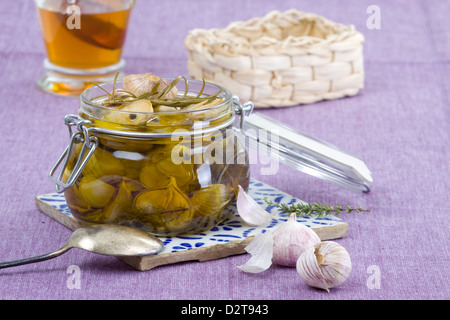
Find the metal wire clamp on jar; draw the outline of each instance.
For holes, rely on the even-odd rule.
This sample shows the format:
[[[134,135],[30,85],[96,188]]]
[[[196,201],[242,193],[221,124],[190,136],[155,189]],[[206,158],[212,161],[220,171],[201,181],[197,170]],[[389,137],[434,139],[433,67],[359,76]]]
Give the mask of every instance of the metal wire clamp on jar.
[[[172,112],[145,113],[134,112],[133,118],[146,117],[140,125],[130,125],[118,122],[105,121],[105,115],[109,112],[115,112],[96,103],[94,98],[103,92],[93,86],[82,93],[79,115],[68,114],[64,120],[69,132],[70,142],[51,170],[49,177],[56,185],[56,191],[64,194],[68,205],[74,217],[86,223],[109,223],[130,225],[157,235],[168,236],[187,233],[196,233],[209,229],[228,218],[233,213],[229,208],[236,196],[239,184],[246,189],[249,183],[249,163],[246,151],[235,135],[234,125],[243,126],[244,118],[252,112],[253,104],[249,102],[243,104],[226,89],[208,82],[204,89],[205,93],[221,90],[219,94],[223,101],[207,109]],[[203,82],[190,80],[189,87],[193,94],[202,86]],[[106,89],[113,84],[102,84]],[[240,115],[240,121],[236,121],[236,115]]]

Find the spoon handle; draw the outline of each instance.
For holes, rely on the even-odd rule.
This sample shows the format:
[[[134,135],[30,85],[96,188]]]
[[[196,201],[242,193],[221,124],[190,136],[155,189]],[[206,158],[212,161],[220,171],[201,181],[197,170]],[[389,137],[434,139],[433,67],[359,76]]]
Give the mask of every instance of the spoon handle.
[[[0,269],[18,266],[47,260],[57,257],[68,251],[71,247],[64,246],[63,247],[53,252],[46,254],[29,258],[18,260],[0,263]]]

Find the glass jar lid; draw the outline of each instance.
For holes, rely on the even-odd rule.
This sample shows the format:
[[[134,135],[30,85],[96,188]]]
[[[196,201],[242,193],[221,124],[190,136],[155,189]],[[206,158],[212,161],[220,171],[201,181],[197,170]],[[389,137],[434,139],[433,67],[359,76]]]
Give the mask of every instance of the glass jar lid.
[[[369,186],[373,181],[370,171],[363,161],[357,156],[344,151],[333,145],[292,128],[274,119],[259,113],[253,113],[246,116],[243,126],[240,130],[248,139],[250,147],[256,150],[263,148],[272,157],[300,171],[316,177],[336,184],[351,190],[355,191],[370,192]]]

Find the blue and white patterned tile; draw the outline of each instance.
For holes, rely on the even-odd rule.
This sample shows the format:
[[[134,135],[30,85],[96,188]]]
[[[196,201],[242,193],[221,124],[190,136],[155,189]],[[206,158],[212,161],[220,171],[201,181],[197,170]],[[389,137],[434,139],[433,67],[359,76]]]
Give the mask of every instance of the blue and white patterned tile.
[[[285,203],[289,204],[302,202],[301,200],[257,180],[251,178],[248,194],[268,212],[278,214],[268,224],[262,227],[253,227],[246,225],[237,213],[235,205],[230,206],[228,210],[233,212],[231,218],[221,223],[215,227],[207,231],[193,235],[168,237],[159,237],[165,245],[164,249],[159,254],[183,251],[203,247],[211,246],[235,240],[245,240],[247,237],[256,235],[267,230],[272,229],[289,218],[286,214],[279,213],[277,207],[267,205],[264,198],[277,203]],[[70,219],[76,220],[72,215],[62,194],[53,193],[37,196],[39,200],[56,209],[63,215]],[[311,228],[326,227],[335,226],[344,223],[339,217],[332,216],[326,217],[301,217],[296,220]]]

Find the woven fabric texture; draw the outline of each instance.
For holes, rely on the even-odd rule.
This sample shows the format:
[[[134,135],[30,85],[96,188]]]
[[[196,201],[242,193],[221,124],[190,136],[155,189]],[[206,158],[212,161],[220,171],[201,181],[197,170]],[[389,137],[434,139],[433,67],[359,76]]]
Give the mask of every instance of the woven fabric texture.
[[[329,0],[190,1],[172,0],[163,1],[137,0],[130,22],[124,52],[127,73],[149,72],[167,77],[188,75],[188,53],[184,43],[189,31],[196,29],[224,29],[233,21],[247,21],[254,17],[262,17],[274,10],[284,12],[292,8],[313,13],[345,25],[353,25],[364,37],[364,88],[355,96],[290,107],[258,109],[261,113],[360,156],[372,172],[374,180],[369,194],[354,193],[280,164],[277,175],[260,174],[267,163],[252,164],[251,176],[306,201],[348,204],[371,209],[371,213],[345,214],[340,217],[349,224],[348,234],[338,241],[350,253],[353,265],[352,273],[346,282],[329,293],[311,288],[303,283],[295,269],[275,266],[258,275],[247,274],[237,268],[250,258],[246,254],[205,262],[189,262],[165,266],[144,272],[136,271],[118,259],[74,249],[55,259],[21,267],[0,270],[0,299],[187,299],[322,300],[385,299],[450,299],[448,268],[450,261],[449,246],[450,134],[450,37],[449,2],[440,0],[394,0],[390,1],[344,0],[332,4]],[[0,20],[0,151],[0,262],[43,254],[59,248],[69,237],[71,231],[37,210],[34,200],[37,195],[54,192],[54,184],[46,177],[67,144],[69,139],[63,120],[66,114],[78,112],[79,99],[54,96],[40,91],[34,82],[44,73],[42,62],[46,56],[34,3],[28,0],[1,1]],[[370,28],[372,11],[368,10],[374,3],[379,6],[381,18],[380,29]],[[71,266],[78,266],[81,275],[79,289],[70,285],[73,275]],[[266,81],[265,74],[261,71],[260,82]]]

